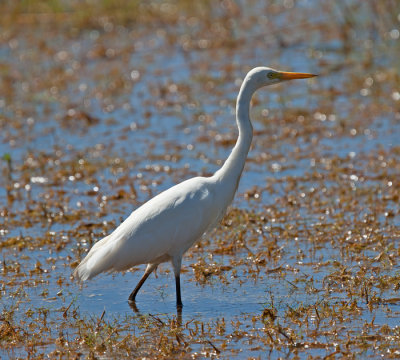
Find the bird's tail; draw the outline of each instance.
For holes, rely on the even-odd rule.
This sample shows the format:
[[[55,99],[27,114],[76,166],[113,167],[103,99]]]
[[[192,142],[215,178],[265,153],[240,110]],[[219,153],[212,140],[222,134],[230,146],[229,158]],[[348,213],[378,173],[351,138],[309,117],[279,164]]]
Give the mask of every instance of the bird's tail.
[[[73,277],[81,281],[85,281],[94,277],[102,272],[110,270],[110,263],[112,264],[110,257],[105,255],[110,254],[109,247],[109,242],[110,234],[96,243],[91,249],[87,255],[81,263],[76,268],[73,273]]]

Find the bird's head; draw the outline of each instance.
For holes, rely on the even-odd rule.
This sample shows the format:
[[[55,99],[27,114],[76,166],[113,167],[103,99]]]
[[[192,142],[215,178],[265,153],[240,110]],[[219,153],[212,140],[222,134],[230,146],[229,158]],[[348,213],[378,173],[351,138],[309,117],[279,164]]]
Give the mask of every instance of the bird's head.
[[[283,81],[297,79],[302,79],[309,78],[317,76],[317,75],[305,73],[288,72],[280,71],[271,68],[265,67],[256,67],[250,71],[247,75],[245,80],[253,85],[257,89],[266,86],[282,82]]]

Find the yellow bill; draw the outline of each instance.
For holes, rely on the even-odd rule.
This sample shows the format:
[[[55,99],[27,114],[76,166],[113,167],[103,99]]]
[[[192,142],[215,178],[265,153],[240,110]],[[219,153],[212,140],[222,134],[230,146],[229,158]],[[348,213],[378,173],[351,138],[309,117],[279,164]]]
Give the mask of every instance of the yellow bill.
[[[318,75],[306,73],[288,72],[279,71],[279,78],[282,80],[303,79],[318,76]]]

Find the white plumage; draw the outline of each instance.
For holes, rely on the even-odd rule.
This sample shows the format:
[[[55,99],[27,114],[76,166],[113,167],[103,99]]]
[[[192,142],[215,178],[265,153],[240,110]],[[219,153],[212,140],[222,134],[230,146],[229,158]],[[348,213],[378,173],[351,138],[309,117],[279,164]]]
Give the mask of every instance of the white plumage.
[[[97,242],[75,272],[83,280],[90,279],[104,271],[119,271],[126,270],[138,264],[156,262],[160,263],[171,259],[173,255],[178,254],[182,255],[207,229],[213,220],[221,217],[221,211],[213,206],[214,202],[218,196],[218,183],[212,182],[210,178],[203,178],[199,177],[187,180],[159,194],[137,209],[110,235]]]
[[[154,269],[162,262],[171,261],[175,272],[177,304],[178,308],[182,307],[180,288],[180,268],[183,254],[207,231],[219,222],[233,198],[239,181],[252,140],[252,127],[249,116],[250,102],[252,95],[258,88],[286,80],[316,76],[311,74],[282,72],[264,67],[260,67],[252,70],[248,73],[241,87],[237,100],[236,118],[239,130],[239,135],[236,145],[224,165],[211,177],[195,177],[174,186],[156,196],[131,213],[129,217],[112,233],[95,244],[84,259],[74,271],[74,276],[81,280],[88,280],[103,272],[126,270],[136,265],[147,264],[145,273],[128,299],[133,302],[141,286]]]

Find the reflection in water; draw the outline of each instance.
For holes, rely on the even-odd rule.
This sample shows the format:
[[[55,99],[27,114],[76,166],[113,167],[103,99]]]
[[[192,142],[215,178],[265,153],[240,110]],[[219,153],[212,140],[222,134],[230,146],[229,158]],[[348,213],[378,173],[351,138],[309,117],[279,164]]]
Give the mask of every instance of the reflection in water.
[[[139,309],[138,309],[135,301],[128,301],[128,303],[131,308],[136,314],[140,315]]]
[[[183,306],[177,306],[176,309],[176,320],[179,327],[183,326],[182,325],[182,318]],[[144,316],[140,311],[138,307],[137,306],[135,301],[128,301],[128,303],[130,307],[136,315],[140,316],[140,317]],[[155,317],[154,316],[150,314],[147,315]],[[158,317],[157,319],[159,320]]]
[[[84,23],[85,10],[59,12],[52,22],[52,6],[36,7],[43,0],[24,2],[0,1],[1,14],[5,4],[16,4],[12,14],[5,15],[0,43],[2,94],[0,101],[0,243],[3,259],[0,266],[1,323],[0,358],[40,357],[43,350],[49,358],[75,356],[70,351],[93,353],[97,357],[113,357],[104,351],[103,339],[112,339],[112,352],[128,330],[135,346],[126,353],[151,358],[160,357],[160,348],[152,348],[162,329],[167,349],[180,349],[187,359],[220,348],[223,358],[263,358],[271,350],[271,358],[349,356],[379,358],[398,357],[399,221],[400,132],[398,58],[400,1],[347,0],[342,2],[247,0],[211,2],[166,1],[154,1],[145,9],[147,20],[119,22],[119,14],[132,14],[122,6],[108,7],[101,18],[95,15],[103,2],[90,2],[90,23]],[[69,277],[72,268],[93,243],[118,225],[130,212],[152,196],[182,180],[215,171],[226,158],[237,135],[234,120],[234,100],[241,81],[248,68],[266,64],[293,70],[319,68],[325,75],[305,89],[301,86],[279,86],[272,92],[259,93],[253,107],[255,142],[233,207],[223,224],[188,253],[184,261],[183,311],[176,310],[172,274],[166,269],[158,281],[148,280],[143,299],[130,308],[126,303],[133,273],[100,277],[80,289]],[[104,334],[93,331],[103,315]],[[183,324],[178,343],[173,327]],[[54,338],[60,333],[69,334],[69,342]],[[67,6],[82,6],[90,1],[71,1]],[[137,343],[150,346],[137,353]],[[111,321],[115,331],[107,332]],[[164,356],[176,359],[176,352]],[[275,316],[261,316],[269,311]]]

